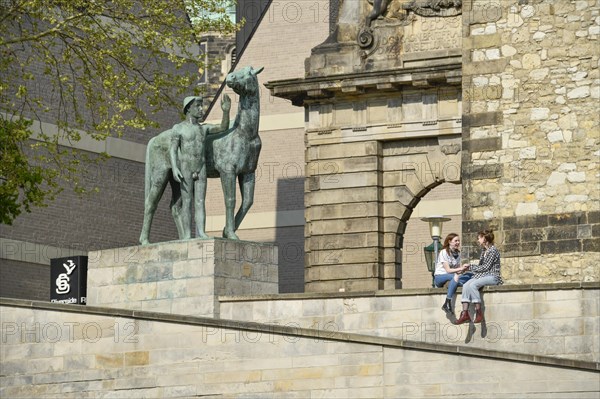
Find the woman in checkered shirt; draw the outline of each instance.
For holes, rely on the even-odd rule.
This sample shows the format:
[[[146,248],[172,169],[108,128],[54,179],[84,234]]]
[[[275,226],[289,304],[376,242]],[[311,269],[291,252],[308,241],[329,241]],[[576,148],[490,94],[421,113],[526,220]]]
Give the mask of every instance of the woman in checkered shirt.
[[[494,235],[492,230],[485,230],[478,233],[478,243],[483,249],[480,260],[479,265],[471,265],[470,269],[473,273],[473,278],[464,284],[462,290],[462,296],[461,300],[463,309],[456,324],[461,324],[471,320],[468,311],[468,307],[470,303],[474,304],[476,313],[474,322],[478,323],[482,321],[484,316],[481,307],[481,298],[479,289],[487,285],[499,285],[503,284],[500,269],[500,253],[494,245]]]

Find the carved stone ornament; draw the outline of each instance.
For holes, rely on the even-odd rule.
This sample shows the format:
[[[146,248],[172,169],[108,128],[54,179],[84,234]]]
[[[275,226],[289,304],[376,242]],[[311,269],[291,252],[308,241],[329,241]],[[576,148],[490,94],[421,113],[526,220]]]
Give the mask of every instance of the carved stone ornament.
[[[460,15],[462,12],[462,0],[414,0],[407,4],[403,4],[402,8],[407,11],[411,11],[420,16],[429,17],[447,17]]]
[[[384,17],[401,25],[405,26],[411,23],[415,15],[426,17],[450,17],[462,14],[462,0],[414,0],[407,2],[400,0],[367,0],[373,7],[371,11],[366,17],[364,26],[360,30],[357,37],[357,41],[360,48],[365,49],[371,48],[376,41],[373,29],[371,25],[373,21],[379,18]]]
[[[373,43],[375,39],[374,37],[372,28],[363,28],[359,31],[357,40],[360,48],[365,49],[367,49],[373,46]]]
[[[450,144],[446,145],[442,145],[441,148],[441,152],[446,155],[453,155],[458,153],[461,149],[461,148],[459,144]]]

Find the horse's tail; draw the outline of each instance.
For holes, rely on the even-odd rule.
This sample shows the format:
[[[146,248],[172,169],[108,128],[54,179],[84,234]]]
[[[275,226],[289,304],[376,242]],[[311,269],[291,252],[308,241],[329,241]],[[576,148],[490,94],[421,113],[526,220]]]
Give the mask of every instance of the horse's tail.
[[[144,199],[145,201],[148,197],[151,184],[150,180],[151,176],[150,170],[151,168],[150,161],[150,157],[151,147],[154,141],[153,137],[147,144],[145,160],[145,194]]]

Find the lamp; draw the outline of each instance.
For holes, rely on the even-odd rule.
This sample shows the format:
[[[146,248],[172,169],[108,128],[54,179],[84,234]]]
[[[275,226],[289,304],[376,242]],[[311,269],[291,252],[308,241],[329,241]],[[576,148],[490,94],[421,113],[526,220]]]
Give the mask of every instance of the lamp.
[[[428,271],[432,274],[432,278],[433,280],[433,274],[435,270],[435,268],[434,249],[435,244],[432,242],[431,244],[423,248],[424,252],[424,255]],[[434,286],[434,282],[432,281],[432,286]]]
[[[437,262],[438,256],[439,241],[441,237],[443,223],[452,219],[450,218],[436,215],[421,218],[421,220],[429,223],[430,234],[433,240],[433,243],[426,247],[424,247],[424,252],[425,258],[427,265],[428,270],[432,276],[432,286],[435,286],[434,282],[434,278],[435,266]],[[433,253],[433,260],[432,257],[432,251]]]

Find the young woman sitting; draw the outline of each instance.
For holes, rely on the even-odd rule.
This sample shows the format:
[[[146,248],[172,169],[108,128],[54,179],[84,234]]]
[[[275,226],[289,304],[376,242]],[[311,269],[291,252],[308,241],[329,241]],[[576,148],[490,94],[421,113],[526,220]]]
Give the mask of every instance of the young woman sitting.
[[[439,254],[434,275],[434,285],[439,288],[449,281],[447,297],[441,309],[448,313],[454,313],[452,306],[452,300],[456,292],[458,286],[466,283],[472,276],[468,271],[468,265],[461,266],[460,247],[460,239],[457,233],[449,233],[443,242],[443,247]]]
[[[494,235],[492,230],[485,230],[478,233],[478,243],[482,248],[482,252],[479,264],[470,267],[474,274],[472,279],[465,283],[463,287],[461,300],[463,309],[456,324],[461,324],[471,320],[468,311],[469,304],[473,303],[476,311],[474,323],[480,323],[484,318],[483,310],[481,308],[481,301],[480,288],[491,285],[499,285],[503,284],[500,271],[500,254],[498,250],[494,245]]]

